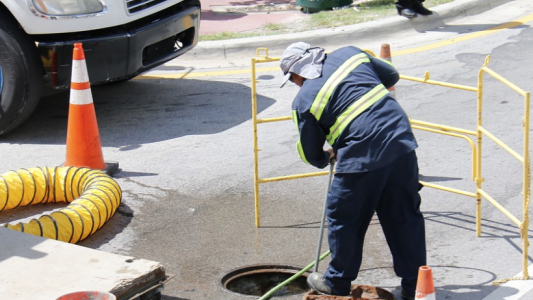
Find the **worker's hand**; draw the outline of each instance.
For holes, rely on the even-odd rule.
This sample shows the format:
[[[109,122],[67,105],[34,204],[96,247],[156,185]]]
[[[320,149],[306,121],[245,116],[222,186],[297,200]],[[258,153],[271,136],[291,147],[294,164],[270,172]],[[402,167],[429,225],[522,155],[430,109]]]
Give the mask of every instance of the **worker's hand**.
[[[336,155],[333,150],[334,149],[330,148],[326,150],[329,154],[329,160],[330,164],[334,164],[336,161]]]

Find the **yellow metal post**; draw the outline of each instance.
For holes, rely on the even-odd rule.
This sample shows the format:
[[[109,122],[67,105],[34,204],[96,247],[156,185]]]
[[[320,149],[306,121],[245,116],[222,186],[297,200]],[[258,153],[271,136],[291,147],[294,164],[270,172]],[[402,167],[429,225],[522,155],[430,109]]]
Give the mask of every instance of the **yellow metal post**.
[[[483,181],[481,173],[481,168],[482,136],[483,134],[481,130],[482,122],[482,115],[483,111],[482,109],[483,87],[483,68],[481,68],[479,72],[478,79],[477,104],[477,117],[476,136],[477,140],[476,155],[476,187],[476,235],[478,238],[481,234],[481,195],[480,191],[482,188],[482,183]],[[490,60],[490,56],[487,56],[484,64],[484,68],[488,64]]]
[[[258,161],[258,154],[257,129],[257,107],[256,84],[256,69],[255,67],[256,63],[256,59],[252,57],[251,62],[251,82],[252,104],[252,112],[253,134],[254,163],[254,188],[255,210],[255,224],[257,228],[260,227],[260,216],[259,193],[259,185],[258,178],[259,180]]]
[[[523,241],[523,275],[525,279],[529,279],[528,268],[528,249],[529,245],[528,238],[529,216],[529,210],[528,210],[530,198],[530,187],[531,181],[530,170],[529,147],[529,123],[530,101],[530,94],[529,92],[525,94],[523,129],[524,138],[523,153],[524,162],[523,165],[523,222],[521,228],[520,228]]]

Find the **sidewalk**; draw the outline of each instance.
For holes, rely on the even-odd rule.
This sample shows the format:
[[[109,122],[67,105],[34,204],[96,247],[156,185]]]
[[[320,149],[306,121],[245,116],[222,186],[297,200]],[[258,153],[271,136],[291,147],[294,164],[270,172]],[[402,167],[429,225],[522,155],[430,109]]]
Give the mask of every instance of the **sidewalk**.
[[[260,28],[269,23],[279,24],[296,19],[308,17],[310,15],[301,12],[295,4],[294,0],[234,0],[202,0],[200,35],[204,35],[225,32],[244,32]]]
[[[342,27],[313,30],[295,33],[228,40],[210,41],[203,41],[181,58],[193,60],[204,59],[230,59],[254,52],[259,47],[267,47],[270,53],[280,54],[290,43],[304,40],[309,43],[327,48],[335,48],[343,45],[348,41],[358,41],[379,38],[393,38],[399,31],[412,30],[420,32],[435,28],[454,19],[476,15],[513,0],[455,0],[448,3],[431,8],[433,15],[409,19],[399,16],[352,25]],[[286,10],[268,13],[262,12],[241,12],[235,13],[223,11],[230,7],[236,8],[244,6],[273,4],[277,5],[288,5],[295,3],[288,0],[250,0],[246,1],[216,0],[202,0],[200,34],[211,34],[219,32],[243,32],[261,27],[269,23],[280,23],[287,22],[293,18],[304,18],[310,16],[298,10]]]

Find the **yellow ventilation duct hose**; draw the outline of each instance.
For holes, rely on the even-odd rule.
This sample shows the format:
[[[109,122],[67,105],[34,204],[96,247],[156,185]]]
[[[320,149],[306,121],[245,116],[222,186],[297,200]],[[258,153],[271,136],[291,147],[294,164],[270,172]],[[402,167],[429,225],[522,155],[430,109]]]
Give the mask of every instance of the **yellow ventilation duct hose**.
[[[97,231],[113,216],[121,202],[122,192],[117,182],[103,171],[84,168],[71,167],[37,168],[23,169],[16,171],[8,171],[0,176],[0,211],[12,209],[33,204],[66,202],[70,204],[64,208],[25,223],[20,222],[16,225],[6,224],[0,225],[7,228],[39,236],[71,243],[76,243],[86,238]]]

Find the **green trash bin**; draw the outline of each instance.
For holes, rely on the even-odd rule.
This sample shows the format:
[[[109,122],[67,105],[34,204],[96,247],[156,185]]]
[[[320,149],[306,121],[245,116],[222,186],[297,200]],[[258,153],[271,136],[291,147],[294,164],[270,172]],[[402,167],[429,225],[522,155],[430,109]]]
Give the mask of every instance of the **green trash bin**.
[[[296,0],[296,5],[302,7],[305,13],[313,13],[333,8],[334,7],[341,7],[351,5],[353,2],[353,0]]]

